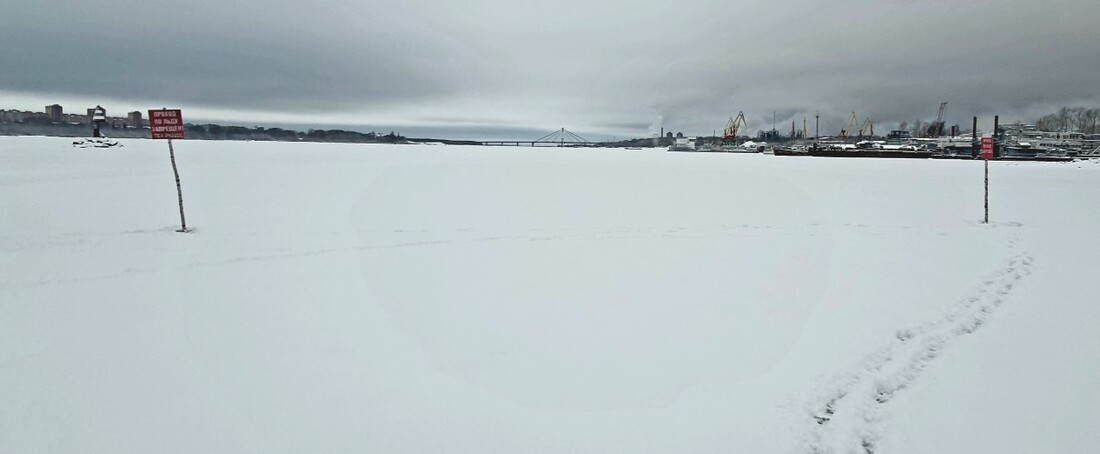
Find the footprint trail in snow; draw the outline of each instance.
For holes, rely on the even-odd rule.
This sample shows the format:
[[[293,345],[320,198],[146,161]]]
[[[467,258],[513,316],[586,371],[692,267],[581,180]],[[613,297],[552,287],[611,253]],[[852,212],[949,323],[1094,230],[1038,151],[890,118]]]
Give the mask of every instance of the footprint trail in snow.
[[[881,424],[883,408],[900,392],[917,380],[922,372],[950,343],[981,328],[1004,302],[1017,283],[1030,274],[1033,258],[1024,252],[1012,256],[1002,268],[984,280],[979,291],[955,305],[941,317],[914,328],[900,330],[890,342],[867,356],[848,371],[837,376],[807,404],[809,431],[808,444],[801,451],[815,454],[850,453],[877,453],[881,438]]]

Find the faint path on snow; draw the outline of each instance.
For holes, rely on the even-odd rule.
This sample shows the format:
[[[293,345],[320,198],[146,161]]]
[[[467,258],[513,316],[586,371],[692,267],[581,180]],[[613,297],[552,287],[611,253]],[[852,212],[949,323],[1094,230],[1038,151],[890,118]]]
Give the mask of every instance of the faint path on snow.
[[[996,312],[1019,281],[1029,275],[1033,258],[1026,253],[1014,253],[1006,264],[983,281],[980,290],[956,304],[941,317],[914,328],[899,330],[891,341],[867,356],[848,371],[833,378],[828,385],[824,386],[806,406],[806,424],[809,428],[808,445],[803,446],[799,451],[815,454],[852,453],[875,454],[878,450],[882,434],[881,426],[883,409],[895,396],[916,381],[923,371],[952,342],[981,328]],[[1015,241],[1009,241],[1009,250],[1015,250]]]
[[[0,277],[0,286],[14,286],[31,287],[124,278],[131,275],[152,274],[166,271],[276,260],[294,260],[322,255],[379,250],[500,242],[587,241],[605,241],[643,239],[697,239],[757,235],[819,235],[820,224],[793,227],[742,224],[711,226],[680,226],[664,228],[599,228],[525,229],[517,232],[501,231],[486,231],[469,228],[453,230],[416,230],[406,229],[366,231],[360,233],[368,238],[377,237],[380,241],[375,243],[352,245],[329,241],[331,246],[299,249],[273,248],[258,249],[252,254],[210,258],[171,266],[127,266],[119,269],[103,270],[76,275],[43,277],[30,280],[8,280]],[[90,251],[103,247],[103,238],[134,234],[143,235],[176,235],[173,228],[166,229],[78,235],[71,234],[50,236],[37,244],[16,240],[0,241],[0,252],[21,252],[56,249]],[[343,232],[303,232],[312,236],[336,236]],[[200,228],[195,235],[211,235]],[[214,233],[224,239],[234,236]],[[249,238],[255,233],[236,235]]]
[[[826,235],[830,228],[896,231],[924,230],[933,232],[950,230],[951,226],[916,227],[905,225],[830,224],[813,223],[793,226],[762,224],[685,225],[654,228],[561,228],[553,229],[531,228],[514,231],[488,231],[472,228],[449,230],[398,229],[360,231],[361,236],[382,240],[375,243],[351,245],[334,242],[329,246],[299,249],[265,248],[255,250],[253,254],[224,257],[213,257],[172,266],[127,266],[120,269],[98,269],[94,272],[63,276],[45,276],[34,279],[10,280],[0,277],[0,286],[34,287],[124,278],[133,275],[152,274],[173,270],[189,269],[274,260],[292,260],[322,255],[379,250],[513,241],[519,242],[568,241],[608,241],[650,239],[700,239],[738,236],[777,235]],[[56,249],[90,251],[104,246],[104,239],[132,235],[176,235],[174,226],[161,229],[53,235],[32,243],[17,237],[10,238],[0,235],[0,252],[21,252]],[[216,235],[224,238],[256,236],[256,232],[226,234],[209,232],[200,227],[194,235]],[[300,232],[305,235],[334,237],[346,232],[329,231],[325,232]]]

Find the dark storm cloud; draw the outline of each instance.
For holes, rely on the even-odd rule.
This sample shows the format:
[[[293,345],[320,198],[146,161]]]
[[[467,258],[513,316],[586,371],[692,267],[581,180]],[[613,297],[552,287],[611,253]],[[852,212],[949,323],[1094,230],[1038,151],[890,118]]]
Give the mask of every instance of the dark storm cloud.
[[[852,111],[883,124],[932,119],[941,101],[949,101],[948,122],[968,125],[970,116],[998,114],[1030,120],[1062,105],[1098,103],[1095,75],[1100,73],[1099,33],[1092,23],[1100,9],[1093,1],[1059,0],[1051,2],[983,1],[960,4],[943,1],[740,2],[686,0],[674,2],[576,1],[543,2],[488,0],[431,4],[390,1],[357,2],[344,0],[315,4],[275,1],[261,3],[109,1],[94,4],[47,0],[5,7],[0,19],[0,38],[9,44],[0,55],[0,91],[33,94],[44,100],[73,95],[160,101],[264,117],[294,112],[296,122],[402,125],[430,130],[547,131],[560,127],[610,136],[655,134],[661,130],[710,135],[740,110],[750,118],[750,130],[771,128],[773,110],[780,131],[820,112],[823,135],[843,127]]]
[[[437,67],[459,57],[443,38],[421,33],[406,19],[375,14],[366,8],[328,4],[334,10],[324,11],[296,2],[245,5],[217,2],[98,2],[94,4],[48,1],[21,6],[5,18],[0,38],[15,44],[0,54],[0,64],[6,69],[0,76],[1,85],[8,90],[83,94],[94,93],[113,98],[161,98],[219,107],[262,110],[294,108],[317,111],[445,95],[458,88],[463,76],[460,71],[440,72]]]

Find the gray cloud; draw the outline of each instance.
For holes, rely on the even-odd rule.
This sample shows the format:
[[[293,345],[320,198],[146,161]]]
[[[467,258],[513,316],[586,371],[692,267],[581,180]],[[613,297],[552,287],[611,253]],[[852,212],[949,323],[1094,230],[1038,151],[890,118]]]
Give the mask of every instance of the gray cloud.
[[[93,3],[46,0],[2,7],[0,37],[6,44],[0,55],[0,90],[53,99],[82,96],[201,107],[213,112],[241,111],[261,122],[294,116],[299,123],[407,126],[424,130],[549,131],[563,126],[580,133],[623,137],[653,134],[661,128],[708,135],[740,110],[750,117],[750,130],[770,128],[774,110],[781,131],[820,110],[823,134],[841,128],[851,111],[884,124],[933,118],[940,101],[949,101],[948,122],[968,125],[970,116],[1000,114],[1005,118],[1034,119],[1058,106],[1097,103],[1096,76],[1100,71],[1099,31],[1090,23],[1100,11],[1092,0],[1056,0],[1051,2],[983,1],[961,5],[944,1],[881,2],[842,0],[826,3],[797,0],[780,5],[759,1],[735,3],[701,0],[638,3],[618,0],[542,2],[491,0],[440,3],[336,0],[318,5],[278,0],[261,3],[111,1]]]

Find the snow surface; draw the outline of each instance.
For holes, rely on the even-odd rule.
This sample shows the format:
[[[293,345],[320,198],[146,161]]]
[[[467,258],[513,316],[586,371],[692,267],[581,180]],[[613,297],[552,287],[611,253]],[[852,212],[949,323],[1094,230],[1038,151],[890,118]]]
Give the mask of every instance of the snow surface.
[[[120,139],[122,149],[75,149],[70,139],[0,136],[0,453],[593,452],[775,452],[779,453],[1094,452],[1100,444],[1100,310],[1093,289],[1100,262],[1100,164],[991,163],[992,223],[983,226],[981,162],[839,159],[619,150],[176,141],[190,235],[180,233],[172,169],[164,141]]]

